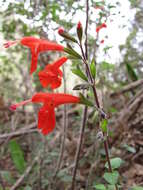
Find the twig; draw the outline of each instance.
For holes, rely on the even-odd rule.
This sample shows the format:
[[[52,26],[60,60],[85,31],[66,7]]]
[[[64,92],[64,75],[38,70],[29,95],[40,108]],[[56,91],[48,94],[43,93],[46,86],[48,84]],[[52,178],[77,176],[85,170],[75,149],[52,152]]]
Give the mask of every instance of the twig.
[[[9,137],[11,138],[22,135],[27,134],[34,132],[38,132],[38,130],[34,128],[36,128],[36,123],[34,123],[29,126],[31,127],[25,127],[21,129],[14,132],[2,134],[0,134],[0,141],[2,138],[2,140],[6,138],[10,138]]]
[[[84,108],[83,117],[82,124],[80,130],[80,134],[79,141],[77,149],[75,158],[75,162],[73,171],[72,184],[71,189],[74,190],[75,185],[75,181],[78,165],[80,153],[81,148],[84,134],[84,131],[86,123],[87,115],[88,108],[86,105]],[[87,44],[88,38],[87,32],[88,28],[88,22],[89,6],[89,2],[90,1],[86,0],[86,19],[85,34],[86,38],[85,39],[85,55],[82,47],[81,40],[79,45],[80,47],[82,52],[83,58],[84,60],[88,60],[88,48]],[[86,66],[86,71],[88,77],[88,71]],[[85,62],[86,64],[86,61]]]
[[[25,177],[27,177],[35,164],[38,160],[40,155],[40,153],[38,153],[38,154],[34,159],[32,163],[27,167],[23,175],[21,175],[21,176],[10,189],[11,190],[15,190],[20,186],[23,181]]]
[[[143,87],[143,79],[140,79],[140,80],[133,82],[125,86],[120,90],[111,94],[111,97],[119,95],[127,92],[140,86],[141,84]]]
[[[89,107],[85,106],[83,114],[83,118],[82,123],[80,130],[80,135],[77,149],[75,159],[74,167],[73,172],[72,183],[71,190],[74,190],[75,182],[76,174],[79,160],[80,152],[83,139],[84,131],[86,123],[87,116],[87,112],[88,108]]]
[[[88,48],[87,50],[88,44],[87,45],[88,38],[87,32],[88,28],[88,24],[89,10],[89,2],[90,1],[86,0],[86,20],[85,33],[85,56],[87,60],[88,58]]]

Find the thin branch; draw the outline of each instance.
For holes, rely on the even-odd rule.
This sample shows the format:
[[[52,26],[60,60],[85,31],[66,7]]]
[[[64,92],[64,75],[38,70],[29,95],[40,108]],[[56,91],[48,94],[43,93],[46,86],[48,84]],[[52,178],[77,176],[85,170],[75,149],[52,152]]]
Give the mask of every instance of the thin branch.
[[[82,124],[80,130],[80,134],[79,141],[77,149],[75,158],[75,162],[73,171],[72,184],[71,189],[74,190],[75,184],[76,175],[78,166],[79,158],[82,144],[84,133],[86,123],[87,115],[88,108],[86,105],[84,108],[83,117]],[[88,27],[88,22],[89,6],[89,2],[90,1],[86,0],[86,20],[85,35],[86,39],[85,37],[85,55],[82,47],[81,40],[79,45],[81,48],[81,52],[82,50],[83,59],[85,60],[85,64],[87,59],[88,61],[88,45],[87,47],[88,37],[87,33]],[[90,71],[87,71],[87,66],[86,68],[86,72],[88,77],[88,72]]]
[[[119,95],[127,92],[140,86],[141,84],[143,87],[143,79],[139,79],[141,80],[138,80],[129,84],[125,86],[120,90],[116,91],[118,92],[113,92],[111,95],[111,97]]]
[[[89,2],[90,1],[86,0],[86,20],[85,33],[85,56],[87,60],[88,58],[88,43],[87,45],[88,41],[88,37],[87,33],[88,29],[89,15]]]
[[[89,107],[85,106],[83,114],[83,118],[82,123],[80,130],[80,135],[77,149],[75,159],[74,167],[73,172],[72,183],[71,190],[74,190],[75,182],[76,174],[79,160],[80,152],[82,144],[84,132],[86,123],[87,116],[87,112],[88,108]]]

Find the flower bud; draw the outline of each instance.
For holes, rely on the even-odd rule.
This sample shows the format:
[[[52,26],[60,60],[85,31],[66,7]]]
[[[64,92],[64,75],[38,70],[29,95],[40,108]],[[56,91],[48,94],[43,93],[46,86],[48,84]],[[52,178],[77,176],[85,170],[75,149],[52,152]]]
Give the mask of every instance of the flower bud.
[[[73,42],[77,43],[77,40],[65,31],[64,28],[60,27],[58,30],[58,34],[64,38]]]
[[[81,22],[79,21],[77,25],[77,34],[80,41],[82,40],[82,37],[83,31]]]

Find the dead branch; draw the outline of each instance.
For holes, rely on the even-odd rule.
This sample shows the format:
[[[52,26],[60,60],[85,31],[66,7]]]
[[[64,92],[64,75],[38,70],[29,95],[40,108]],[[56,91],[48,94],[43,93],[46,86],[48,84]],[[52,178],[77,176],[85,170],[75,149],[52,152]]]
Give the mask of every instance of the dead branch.
[[[122,89],[111,94],[111,97],[119,95],[127,92],[140,86],[141,84],[143,87],[143,79],[140,79],[140,80],[133,82],[128,85],[124,86]]]

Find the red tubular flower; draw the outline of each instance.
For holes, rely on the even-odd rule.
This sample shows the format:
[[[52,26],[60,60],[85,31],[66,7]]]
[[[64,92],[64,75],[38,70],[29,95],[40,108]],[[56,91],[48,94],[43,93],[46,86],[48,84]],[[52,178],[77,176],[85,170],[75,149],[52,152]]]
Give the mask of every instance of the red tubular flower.
[[[96,28],[96,32],[98,33],[102,28],[106,28],[108,26],[104,23],[100,25]]]
[[[61,57],[61,58],[54,62],[55,63],[49,64],[47,65],[44,70],[43,70],[38,73],[40,82],[41,83],[43,87],[47,87],[49,84],[52,89],[58,88],[61,84],[61,82],[63,74],[61,70],[58,68],[61,66],[66,62],[68,58],[66,57]]]
[[[51,42],[47,40],[40,39],[33,37],[25,37],[20,40],[15,40],[17,41],[10,43],[12,42],[8,42],[4,44],[4,47],[9,47],[14,44],[20,41],[21,44],[30,48],[31,49],[32,59],[31,63],[30,74],[31,74],[35,71],[37,67],[38,57],[39,53],[46,51],[50,51],[48,50],[55,51],[64,51],[64,47],[61,45],[54,43],[56,42]]]
[[[80,101],[79,97],[74,96],[67,94],[54,94],[39,92],[41,93],[37,93],[30,99],[17,104],[13,104],[10,108],[13,110],[16,110],[16,108],[22,105],[26,104],[30,102],[37,103],[43,103],[43,105],[40,109],[38,115],[38,129],[42,130],[43,135],[46,135],[52,131],[55,127],[55,122],[56,124],[55,117],[55,113],[54,109],[60,105],[64,104],[75,103],[79,103]]]

